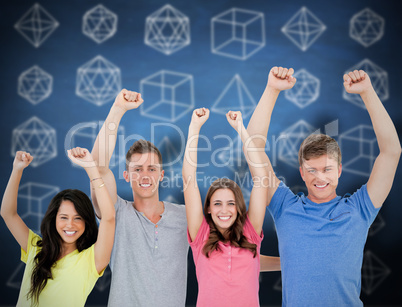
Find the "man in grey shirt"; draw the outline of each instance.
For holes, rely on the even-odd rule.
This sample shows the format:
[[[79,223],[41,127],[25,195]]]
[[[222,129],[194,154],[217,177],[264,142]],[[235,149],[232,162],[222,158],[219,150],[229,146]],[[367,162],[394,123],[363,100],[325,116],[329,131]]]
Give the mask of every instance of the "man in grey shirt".
[[[124,307],[129,306],[169,306],[176,307],[185,305],[187,276],[187,258],[188,250],[186,212],[184,206],[160,201],[158,190],[159,184],[163,179],[162,158],[158,149],[150,142],[142,140],[136,141],[130,148],[126,156],[127,165],[123,175],[125,179],[131,186],[135,202],[124,200],[117,195],[116,182],[115,178],[108,166],[115,147],[119,123],[126,111],[138,108],[142,102],[141,94],[123,89],[117,97],[97,137],[92,152],[93,157],[97,163],[103,180],[115,204],[116,214],[116,226],[115,239],[110,264],[112,275],[108,306]],[[97,217],[101,218],[95,195],[91,193]],[[99,184],[95,178],[91,183],[92,188]]]

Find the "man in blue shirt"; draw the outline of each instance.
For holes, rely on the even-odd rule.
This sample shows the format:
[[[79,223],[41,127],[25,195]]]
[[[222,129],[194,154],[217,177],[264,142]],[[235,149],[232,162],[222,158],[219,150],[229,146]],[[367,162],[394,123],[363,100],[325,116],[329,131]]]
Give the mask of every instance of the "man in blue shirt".
[[[327,135],[319,134],[311,135],[304,140],[299,151],[300,174],[307,187],[308,195],[296,195],[282,182],[276,177],[270,161],[266,161],[270,176],[269,180],[270,184],[267,206],[275,222],[278,238],[282,272],[282,306],[363,306],[360,298],[363,251],[369,228],[390,191],[401,153],[401,147],[396,130],[392,121],[373,88],[369,76],[363,71],[356,70],[344,75],[344,87],[348,93],[360,94],[370,116],[377,139],[380,152],[376,159],[368,182],[349,197],[337,197],[336,190],[342,169],[340,149],[336,141]],[[266,88],[254,112],[247,129],[257,147],[264,148],[272,111],[280,91],[292,88],[297,80],[292,76],[295,70],[275,66],[270,71]]]

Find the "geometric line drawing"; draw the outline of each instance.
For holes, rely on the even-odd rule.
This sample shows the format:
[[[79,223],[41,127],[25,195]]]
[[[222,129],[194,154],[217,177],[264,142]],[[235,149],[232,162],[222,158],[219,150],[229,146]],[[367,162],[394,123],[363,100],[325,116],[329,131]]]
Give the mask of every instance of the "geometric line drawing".
[[[379,213],[374,221],[370,227],[368,235],[371,236],[375,235],[376,234],[383,228],[387,225],[386,224],[383,218],[380,213]]]
[[[103,105],[109,101],[113,100],[121,90],[121,76],[120,69],[112,63],[99,55],[88,62],[79,67],[77,71],[76,91],[76,95],[98,106]]]
[[[273,287],[274,290],[281,292],[282,290],[282,281],[280,276],[279,278],[275,283]]]
[[[298,81],[293,88],[285,92],[285,98],[297,105],[299,108],[303,108],[317,100],[319,96],[320,90],[320,80],[314,76],[304,69],[302,69],[293,75]]]
[[[194,108],[194,84],[193,75],[170,71],[162,70],[154,74],[145,78],[140,81],[140,91],[146,100],[146,103],[141,105],[140,110],[141,115],[156,119],[172,122],[176,121]]]
[[[53,77],[36,65],[23,72],[22,72],[18,79],[18,94],[29,101],[31,104],[35,105],[49,97],[52,92],[53,81]]]
[[[102,292],[107,289],[110,285],[111,279],[111,272],[109,267],[107,267],[104,272],[103,276],[100,278],[98,280],[95,285],[95,287],[98,291]]]
[[[350,37],[358,42],[366,48],[378,41],[383,37],[385,29],[385,19],[368,8],[366,8],[361,11],[357,13],[351,18],[350,22],[350,26],[349,33]]]
[[[216,16],[211,19],[211,51],[212,53],[240,60],[245,60],[264,47],[266,43],[265,38],[265,19],[264,14],[260,12],[236,8],[232,8]]]
[[[78,146],[84,148],[91,148],[95,142],[98,133],[103,125],[104,121],[93,121],[91,122],[86,122],[80,123],[71,128],[66,136],[65,141],[65,148],[73,148]],[[109,164],[110,170],[121,163],[125,162],[125,152],[121,151],[115,150],[110,159]],[[118,141],[124,140],[125,134],[125,129],[123,125],[119,125],[116,137],[116,149],[121,147]],[[99,166],[103,166],[106,164],[99,160]],[[77,167],[76,165],[72,163],[72,166]]]
[[[18,194],[18,210],[22,219],[23,219],[30,229],[32,229],[35,233],[40,234],[40,225],[45,212],[50,201],[59,191],[59,187],[50,185],[42,184],[34,182],[29,182],[19,187]]]
[[[302,7],[281,29],[284,34],[297,46],[303,51],[306,51],[318,38],[326,30],[326,26],[306,7]]]
[[[374,162],[378,154],[378,149],[376,137],[373,128],[367,125],[360,125],[347,131],[339,136],[339,146],[344,149],[343,156],[343,171],[364,176],[369,176],[371,172]]]
[[[57,156],[57,141],[55,129],[50,126],[35,116],[30,118],[30,119],[13,129],[12,136],[11,156],[15,156],[16,151],[25,151],[30,153],[34,158],[31,164],[34,168]]]
[[[157,147],[163,155],[164,159],[163,165],[165,170],[165,177],[169,177],[169,179],[173,179],[176,174],[181,175],[182,167],[182,162],[180,158],[181,156],[177,146],[171,142],[168,136],[165,136],[162,140]]]
[[[147,17],[146,19],[144,43],[149,46],[167,55],[169,55],[181,49],[190,44],[191,41],[190,36],[190,21],[188,17],[176,9],[172,5],[167,4]]]
[[[278,142],[279,140],[278,148],[278,159],[287,164],[298,168],[299,166],[298,154],[300,145],[305,138],[311,134],[312,134],[315,128],[303,120],[299,120],[299,121],[279,134]]]
[[[224,89],[211,108],[211,111],[221,114],[226,114],[230,110],[238,110],[242,112],[243,119],[247,117],[255,110],[256,103],[246,86],[238,74],[236,74],[227,85]]]
[[[363,258],[362,273],[362,290],[365,294],[370,295],[374,292],[377,287],[382,283],[391,272],[391,270],[376,256],[370,251],[366,251]]]
[[[351,71],[358,70],[364,70],[369,76],[374,89],[382,102],[389,98],[388,79],[388,73],[380,67],[378,66],[368,59],[365,59],[345,71],[345,74]],[[362,108],[362,109],[366,109],[365,105],[363,101],[360,96],[361,95],[347,93],[345,89],[343,89],[343,98],[348,101]]]
[[[100,4],[89,10],[85,13],[83,17],[83,21],[82,30],[83,34],[87,36],[99,44],[102,43],[116,34],[117,28],[118,16],[109,10],[101,4]]]
[[[11,288],[20,289],[24,272],[25,270],[25,263],[20,262],[17,266],[13,273],[10,276],[6,283],[6,286]]]
[[[39,4],[34,4],[19,20],[14,26],[17,31],[27,40],[35,47],[38,48],[51,34],[60,24]]]
[[[221,148],[220,153],[216,155],[217,159],[224,163],[218,166],[227,166],[230,170],[236,174],[235,178],[243,182],[237,182],[240,187],[248,188],[249,187],[244,187],[244,183],[246,183],[248,177],[245,175],[249,172],[249,168],[242,149],[243,145],[240,138],[236,136],[236,139],[230,143],[228,147]]]

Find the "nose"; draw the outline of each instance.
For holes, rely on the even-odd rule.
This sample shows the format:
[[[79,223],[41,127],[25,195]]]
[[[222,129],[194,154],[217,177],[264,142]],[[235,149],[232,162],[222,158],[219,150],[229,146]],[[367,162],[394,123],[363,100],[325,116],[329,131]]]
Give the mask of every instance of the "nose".
[[[326,178],[324,174],[325,173],[318,171],[320,172],[316,172],[316,174],[315,174],[317,179],[321,181],[326,182],[325,178]]]

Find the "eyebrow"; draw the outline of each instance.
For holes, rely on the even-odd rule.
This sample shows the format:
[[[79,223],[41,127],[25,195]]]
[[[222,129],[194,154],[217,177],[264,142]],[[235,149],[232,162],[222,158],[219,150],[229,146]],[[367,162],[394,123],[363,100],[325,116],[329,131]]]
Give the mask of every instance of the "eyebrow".
[[[68,214],[64,213],[60,213],[57,215],[61,216],[59,215],[68,216]],[[79,217],[82,217],[78,214],[74,215],[74,217],[76,217],[78,216]]]
[[[215,200],[212,202],[223,202],[220,200]],[[235,200],[228,200],[228,202],[235,202]]]

